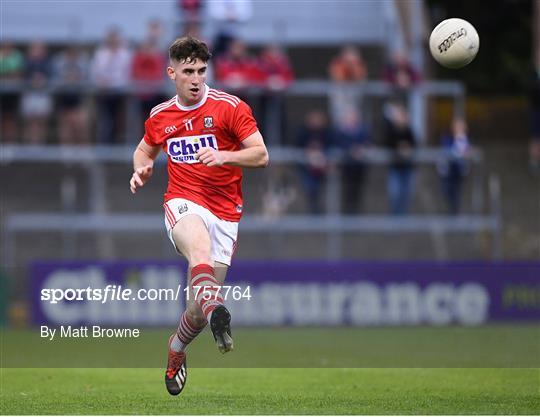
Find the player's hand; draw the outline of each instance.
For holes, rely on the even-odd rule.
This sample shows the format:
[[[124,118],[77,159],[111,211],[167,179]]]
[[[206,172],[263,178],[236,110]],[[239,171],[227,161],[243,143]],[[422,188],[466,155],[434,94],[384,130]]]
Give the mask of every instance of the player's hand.
[[[153,169],[152,165],[148,165],[141,167],[134,171],[131,178],[130,183],[130,189],[133,194],[136,193],[137,189],[142,187],[149,179],[152,175]]]
[[[226,153],[218,151],[212,148],[207,147],[199,149],[197,153],[197,159],[202,163],[210,167],[215,166],[222,166],[226,162],[225,157]]]

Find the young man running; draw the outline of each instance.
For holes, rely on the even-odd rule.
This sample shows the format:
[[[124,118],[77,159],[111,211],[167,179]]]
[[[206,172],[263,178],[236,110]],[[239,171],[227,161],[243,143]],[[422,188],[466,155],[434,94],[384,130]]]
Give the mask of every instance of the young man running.
[[[262,137],[248,105],[235,96],[211,88],[205,84],[208,62],[211,56],[205,43],[191,37],[183,37],[174,41],[169,50],[170,65],[167,69],[168,76],[175,84],[177,96],[153,108],[145,124],[145,135],[135,150],[133,158],[134,171],[129,185],[133,194],[148,181],[153,171],[153,164],[161,149],[167,154],[169,179],[164,206],[167,233],[177,251],[186,257],[189,263],[188,280],[190,291],[186,301],[186,309],[182,315],[177,330],[169,339],[169,351],[165,382],[170,395],[179,395],[187,382],[186,347],[209,323],[219,350],[224,353],[233,349],[230,327],[230,316],[218,287],[223,284],[236,245],[239,221],[243,210],[241,184],[242,168],[267,167],[268,154]],[[193,287],[202,289],[194,292]]]

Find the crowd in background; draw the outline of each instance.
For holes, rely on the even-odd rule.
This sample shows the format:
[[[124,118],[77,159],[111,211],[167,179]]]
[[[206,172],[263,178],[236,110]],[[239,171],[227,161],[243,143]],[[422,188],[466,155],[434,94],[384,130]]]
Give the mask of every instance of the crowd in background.
[[[0,78],[5,86],[24,85],[23,91],[2,89],[1,130],[3,143],[117,144],[137,142],[139,136],[130,139],[126,115],[136,114],[140,127],[152,108],[173,94],[165,75],[167,60],[167,45],[160,22],[150,21],[143,41],[133,45],[123,38],[119,30],[112,28],[95,48],[74,44],[52,52],[44,42],[36,41],[28,45],[24,52],[10,42],[3,42],[0,47]],[[364,157],[366,150],[375,145],[388,149],[393,157],[388,167],[387,186],[390,213],[397,215],[408,214],[414,182],[414,151],[418,144],[410,124],[407,97],[411,89],[423,80],[402,52],[392,52],[381,74],[371,77],[360,49],[353,45],[345,45],[328,63],[328,73],[320,76],[330,81],[328,111],[321,109],[306,109],[304,123],[295,127],[296,134],[292,144],[304,150],[306,161],[299,169],[309,211],[315,214],[325,212],[321,196],[332,162],[329,156],[334,150],[342,153],[343,212],[349,214],[362,213],[362,194],[368,170]],[[254,53],[243,40],[233,35],[228,27],[211,44],[213,55],[211,82],[253,104],[256,97],[255,115],[270,146],[278,146],[287,131],[284,92],[296,80],[293,67],[285,50],[278,45],[265,45]],[[440,144],[446,156],[439,166],[442,187],[451,213],[459,213],[461,184],[468,170],[467,157],[470,147],[466,125],[463,120],[456,120]],[[385,80],[395,92],[384,108],[384,130],[382,142],[374,144],[369,126],[364,123],[361,103],[350,87],[371,79]],[[199,1],[181,1],[186,18],[185,27],[189,34],[199,35]],[[135,113],[130,113],[129,103],[135,103]]]

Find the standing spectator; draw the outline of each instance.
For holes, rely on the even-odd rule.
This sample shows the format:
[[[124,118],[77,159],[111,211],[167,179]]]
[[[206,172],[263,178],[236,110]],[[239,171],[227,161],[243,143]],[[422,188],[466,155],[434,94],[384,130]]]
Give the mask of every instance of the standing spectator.
[[[231,89],[239,93],[244,89],[250,86],[260,84],[262,79],[262,74],[258,66],[257,62],[248,52],[246,44],[242,40],[236,39],[229,44],[227,52],[217,58],[216,63],[215,74],[216,80],[226,88]]]
[[[343,168],[342,174],[343,180],[343,205],[344,213],[349,214],[355,214],[359,212],[361,207],[363,189],[365,182],[367,168],[364,159],[366,149],[370,144],[369,134],[362,122],[360,114],[354,110],[350,110],[344,115],[342,124],[334,127],[334,145],[344,151]]]
[[[261,72],[262,81],[264,88],[264,92],[261,98],[261,112],[264,117],[264,122],[262,128],[267,143],[276,145],[280,144],[281,140],[285,135],[286,126],[285,105],[283,93],[288,86],[294,81],[294,74],[290,62],[284,51],[278,45],[271,45],[264,48],[259,57],[258,65]]]
[[[334,125],[340,124],[343,120],[343,116],[351,111],[360,111],[359,98],[355,92],[350,88],[352,83],[358,83],[367,80],[367,69],[360,50],[353,46],[349,45],[344,47],[337,56],[332,59],[329,66],[329,72],[330,78],[333,83],[329,98],[330,100],[331,118]]]
[[[404,106],[400,104],[395,104],[388,107],[386,136],[385,141],[385,145],[392,153],[389,169],[387,186],[391,213],[395,215],[403,215],[408,213],[409,207],[413,175],[413,157],[415,145],[415,139],[410,124],[408,112]]]
[[[58,133],[60,144],[72,144],[74,143],[85,144],[89,143],[89,120],[88,107],[84,102],[84,98],[80,90],[86,83],[88,79],[88,71],[89,61],[88,57],[79,46],[73,45],[60,52],[55,58],[53,62],[53,81],[60,90],[57,102],[59,110],[58,113]]]
[[[392,54],[383,71],[383,80],[391,84],[397,91],[407,91],[420,81],[421,79],[420,73],[413,67],[406,54],[400,51],[397,51]]]
[[[468,159],[470,155],[471,148],[467,131],[467,125],[463,119],[455,119],[452,124],[451,132],[442,138],[442,144],[443,160],[437,165],[442,182],[442,188],[447,202],[449,213],[455,215],[459,213],[463,180],[469,171],[469,166]]]
[[[98,142],[110,144],[120,135],[120,131],[119,127],[122,123],[122,119],[125,111],[125,89],[128,85],[131,79],[125,75],[131,73],[131,63],[132,55],[130,49],[126,46],[117,29],[111,29],[107,34],[104,42],[96,51],[91,64],[91,75],[94,83],[99,90],[99,94],[97,102],[98,110]]]
[[[329,167],[329,163],[327,157],[327,152],[331,143],[331,132],[328,123],[327,117],[321,110],[312,110],[306,115],[304,124],[299,130],[297,134],[297,146],[305,151],[306,162],[299,167],[302,182],[306,191],[309,209],[312,214],[319,214],[322,212],[321,207],[321,191],[326,179],[327,174]]]
[[[529,153],[530,157],[530,164],[531,170],[540,171],[540,47],[539,45],[536,55],[536,64],[532,76],[530,99],[531,107],[531,137]]]
[[[132,67],[132,80],[139,84],[139,87],[144,89],[144,92],[138,95],[142,120],[147,118],[152,108],[158,104],[164,101],[164,95],[160,92],[164,85],[164,78],[166,65],[166,61],[164,51],[160,50],[156,41],[152,38],[148,38],[142,43],[133,56]]]
[[[46,45],[40,41],[36,41],[31,43],[27,52],[25,75],[29,87],[23,94],[21,100],[21,112],[24,122],[24,138],[28,143],[35,144],[41,144],[46,141],[49,118],[52,112],[53,107],[53,103],[50,95],[46,89],[50,80],[51,73],[50,62]]]
[[[210,24],[215,30],[213,54],[216,59],[228,51],[232,42],[238,38],[240,29],[245,23],[251,19],[253,12],[252,0],[213,0],[206,2],[207,13],[210,18]]]
[[[6,85],[9,83],[19,83],[23,77],[24,63],[24,58],[22,53],[14,47],[12,43],[3,41],[0,45],[0,81]],[[6,143],[11,143],[17,141],[18,131],[18,95],[15,93],[2,93],[0,103],[1,131],[2,141]]]
[[[203,0],[178,0],[179,7],[181,11],[183,20],[183,24],[188,26],[195,25],[199,26],[202,20],[201,14],[203,6]],[[185,32],[185,27],[184,25],[183,31]]]

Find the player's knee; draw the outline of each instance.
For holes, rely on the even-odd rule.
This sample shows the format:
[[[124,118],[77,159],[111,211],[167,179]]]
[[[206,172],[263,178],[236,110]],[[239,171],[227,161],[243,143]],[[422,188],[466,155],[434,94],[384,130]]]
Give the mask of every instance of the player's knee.
[[[203,264],[207,264],[212,265],[212,262],[210,254],[210,250],[205,248],[197,248],[193,250],[192,250],[188,257],[190,265],[193,266]]]

